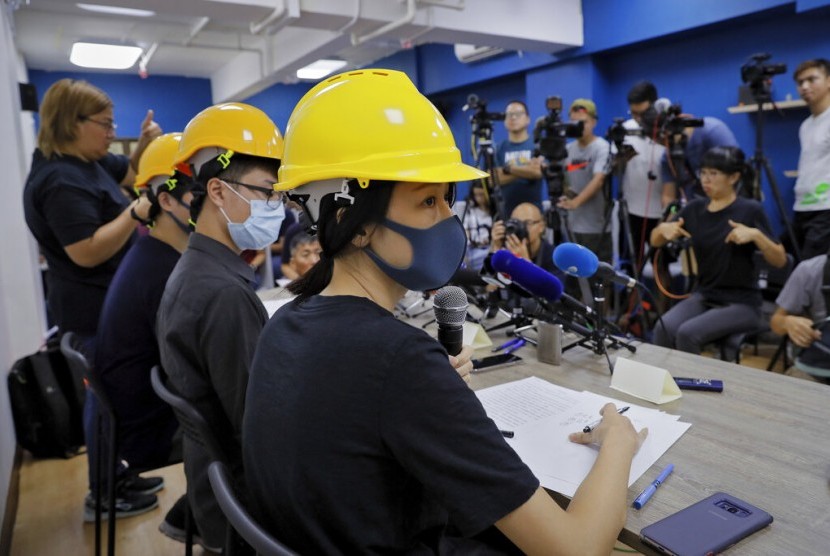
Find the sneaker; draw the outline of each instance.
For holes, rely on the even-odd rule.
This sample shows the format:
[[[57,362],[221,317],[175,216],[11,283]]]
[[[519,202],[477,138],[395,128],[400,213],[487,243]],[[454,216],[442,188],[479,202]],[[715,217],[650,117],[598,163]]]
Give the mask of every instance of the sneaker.
[[[156,493],[164,488],[164,481],[162,477],[142,477],[138,475],[130,475],[119,480],[116,487],[120,493],[122,491],[127,491],[134,494],[150,495]]]
[[[188,509],[187,504],[186,495],[182,495],[177,501],[167,514],[159,527],[159,531],[168,537],[182,543],[186,542],[186,513]],[[199,545],[206,551],[218,554],[222,554],[222,548],[208,546],[195,530],[193,536],[193,543]]]
[[[121,518],[128,517],[148,512],[158,506],[158,498],[154,495],[143,495],[126,491],[116,493],[115,508],[115,518]],[[85,522],[94,522],[96,506],[94,495],[90,492],[85,499],[84,508],[84,514],[83,518]],[[106,506],[107,502],[106,497],[102,501],[102,511],[101,516],[103,520],[108,519],[109,513]]]

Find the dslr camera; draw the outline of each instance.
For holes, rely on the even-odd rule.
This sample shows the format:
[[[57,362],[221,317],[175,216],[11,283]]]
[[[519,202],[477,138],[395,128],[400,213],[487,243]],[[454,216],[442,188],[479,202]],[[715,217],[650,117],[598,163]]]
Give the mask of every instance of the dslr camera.
[[[505,236],[514,235],[520,240],[528,239],[528,231],[523,221],[518,219],[510,218],[504,222],[505,230]]]

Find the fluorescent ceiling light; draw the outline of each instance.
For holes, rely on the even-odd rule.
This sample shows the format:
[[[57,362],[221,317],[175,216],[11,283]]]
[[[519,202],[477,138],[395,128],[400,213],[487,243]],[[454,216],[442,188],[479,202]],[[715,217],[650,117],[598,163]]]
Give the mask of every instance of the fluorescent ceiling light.
[[[317,80],[322,78],[347,65],[347,61],[328,59],[322,59],[297,70],[296,74],[297,78],[307,80]]]
[[[70,62],[80,67],[103,69],[128,69],[134,65],[142,53],[142,48],[135,46],[131,46],[77,42],[72,45],[70,56]]]
[[[80,3],[75,4],[81,9],[94,12],[115,15],[119,15],[139,17],[150,17],[155,15],[155,12],[151,10],[147,10],[104,5]]]

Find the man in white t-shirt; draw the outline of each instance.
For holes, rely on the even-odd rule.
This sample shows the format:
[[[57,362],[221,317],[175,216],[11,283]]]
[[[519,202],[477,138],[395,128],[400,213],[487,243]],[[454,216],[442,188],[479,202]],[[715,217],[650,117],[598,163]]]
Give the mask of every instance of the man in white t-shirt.
[[[658,223],[662,213],[662,201],[661,197],[663,186],[661,171],[661,161],[666,148],[646,135],[626,135],[624,143],[633,147],[633,157],[627,160],[622,180],[622,194],[627,203],[632,240],[635,251],[634,258],[638,263],[645,254],[645,246],[648,242],[652,230]],[[640,81],[630,88],[627,98],[631,118],[623,123],[626,130],[641,130],[641,116],[655,105],[658,95],[656,88],[650,81]]]
[[[798,168],[798,177],[795,185],[794,222],[794,232],[801,251],[802,260],[826,253],[830,247],[830,60],[819,58],[802,62],[793,73],[799,95],[807,104],[812,114],[800,125],[799,136],[801,147]]]

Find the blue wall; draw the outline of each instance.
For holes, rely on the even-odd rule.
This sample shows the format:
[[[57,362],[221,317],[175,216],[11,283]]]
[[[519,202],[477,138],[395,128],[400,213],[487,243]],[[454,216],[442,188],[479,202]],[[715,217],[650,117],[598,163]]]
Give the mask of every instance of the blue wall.
[[[468,65],[459,64],[449,48],[435,45],[422,47],[422,90],[449,108],[446,116],[463,151],[468,150],[470,127],[467,116],[460,110],[470,92],[490,101],[490,111],[501,111],[509,98],[525,99],[533,119],[544,114],[544,98],[551,95],[562,96],[565,107],[577,97],[590,97],[597,103],[600,119],[596,133],[604,133],[616,117],[627,117],[626,93],[638,79],[650,79],[656,84],[661,95],[681,104],[686,112],[720,118],[730,126],[748,157],[755,151],[755,114],[729,114],[726,107],[736,105],[742,65],[753,52],[772,52],[771,62],[786,62],[789,71],[773,78],[774,99],[799,98],[791,74],[798,63],[808,58],[830,56],[830,10],[827,1],[799,2],[798,9],[817,8],[800,14],[795,3],[765,0],[685,2],[668,4],[651,0],[582,0],[586,20],[586,46],[555,56],[519,57],[515,55]],[[804,108],[765,114],[764,152],[772,164],[786,210],[791,215],[793,179],[782,176],[784,171],[796,169],[799,151],[798,126],[810,113]],[[768,185],[764,179],[765,204],[776,232],[781,232],[780,219]],[[504,138],[504,127],[499,122],[494,126],[496,142]],[[459,83],[464,84],[449,91],[446,87]]]
[[[100,88],[108,94],[115,104],[114,117],[118,125],[117,136],[122,137],[137,137],[140,132],[140,126],[149,108],[154,110],[156,120],[166,132],[181,131],[195,114],[212,104],[210,80],[206,79],[165,76],[150,76],[144,80],[136,75],[82,72],[50,72],[38,70],[29,70],[30,83],[36,86],[39,102],[47,90],[54,82],[64,78],[83,79]]]
[[[370,65],[402,70],[442,109],[466,161],[471,163],[469,115],[461,110],[471,92],[488,101],[488,110],[502,112],[509,99],[522,99],[528,104],[532,121],[544,114],[544,99],[551,95],[561,96],[566,106],[577,97],[590,97],[597,103],[600,119],[597,131],[603,134],[615,117],[627,117],[626,92],[635,81],[645,78],[653,80],[662,95],[682,104],[686,112],[718,117],[728,124],[749,156],[754,152],[756,115],[730,115],[725,108],[737,103],[737,90],[740,83],[739,69],[751,53],[767,51],[774,55],[772,61],[788,63],[789,71],[774,78],[773,94],[775,99],[798,98],[790,73],[802,59],[830,55],[830,0],[701,0],[668,3],[656,0],[582,0],[585,17],[585,46],[556,54],[514,53],[472,64],[458,63],[450,45],[427,45],[398,53]],[[108,92],[115,101],[120,136],[136,135],[147,107],[155,108],[159,122],[168,131],[181,129],[194,114],[211,103],[208,80],[152,76],[144,81],[136,76],[83,73],[53,73],[33,70],[29,73],[41,96],[52,82],[66,76],[87,79]],[[792,179],[783,177],[783,170],[796,169],[799,149],[797,134],[800,122],[809,114],[804,108],[766,114],[764,146],[789,211],[792,203]],[[283,130],[293,106],[312,84],[284,85],[278,84],[245,100],[265,110]],[[778,228],[778,214],[765,184],[766,204],[774,225]],[[502,123],[494,123],[494,143],[507,137]]]

